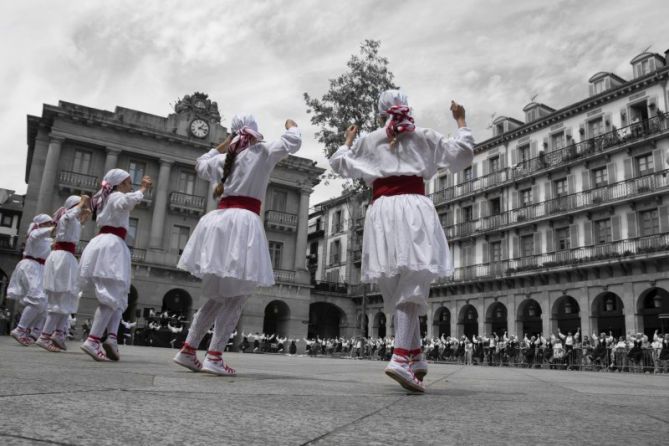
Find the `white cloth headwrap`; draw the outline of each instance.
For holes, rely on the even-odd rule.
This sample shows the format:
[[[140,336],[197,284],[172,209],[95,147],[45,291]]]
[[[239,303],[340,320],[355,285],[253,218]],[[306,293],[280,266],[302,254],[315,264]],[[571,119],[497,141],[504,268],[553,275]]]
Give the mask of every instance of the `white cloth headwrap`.
[[[52,217],[47,214],[39,214],[34,217],[27,231],[28,236],[32,230],[42,227],[45,227],[52,223]]]
[[[243,114],[241,115],[236,115],[232,118],[231,125],[231,130],[238,134],[232,139],[228,151],[232,154],[238,154],[250,146],[255,141],[259,141],[263,140],[263,135],[258,132],[258,125],[253,115],[249,114]]]
[[[121,169],[116,168],[111,170],[105,175],[101,184],[101,189],[91,198],[91,207],[93,211],[93,219],[103,209],[108,197],[112,193],[113,187],[117,186],[130,176],[128,172]]]
[[[383,117],[388,117],[385,124],[386,134],[393,145],[398,135],[402,133],[413,132],[415,129],[414,119],[411,115],[411,110],[408,104],[407,96],[399,90],[386,90],[380,95],[378,103],[379,114]]]
[[[398,90],[386,90],[379,96],[378,105],[378,111],[381,116],[388,116],[387,110],[394,106],[408,106],[408,98],[402,91]]]
[[[63,206],[58,209],[54,214],[53,219],[55,224],[57,224],[66,211],[78,205],[81,200],[81,197],[77,195],[72,195],[67,198]]]

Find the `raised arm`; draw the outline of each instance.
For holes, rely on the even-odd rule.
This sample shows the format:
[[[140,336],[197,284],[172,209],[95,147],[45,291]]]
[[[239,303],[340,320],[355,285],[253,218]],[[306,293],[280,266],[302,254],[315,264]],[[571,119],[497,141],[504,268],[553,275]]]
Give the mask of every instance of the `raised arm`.
[[[279,140],[266,144],[269,155],[273,162],[277,162],[279,161],[288,155],[296,152],[300,149],[302,141],[301,132],[296,123],[292,119],[288,119],[285,123],[285,133],[281,136]]]

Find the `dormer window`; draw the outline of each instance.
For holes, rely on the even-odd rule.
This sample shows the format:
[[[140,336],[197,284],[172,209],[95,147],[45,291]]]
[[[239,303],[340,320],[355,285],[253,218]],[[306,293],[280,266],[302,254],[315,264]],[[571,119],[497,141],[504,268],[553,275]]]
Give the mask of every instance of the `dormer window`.
[[[500,123],[496,125],[495,129],[495,133],[496,135],[500,135],[504,133],[504,127],[503,123]]]
[[[606,80],[602,79],[597,81],[594,83],[594,94],[598,94],[603,92],[606,88],[605,87],[605,81]]]

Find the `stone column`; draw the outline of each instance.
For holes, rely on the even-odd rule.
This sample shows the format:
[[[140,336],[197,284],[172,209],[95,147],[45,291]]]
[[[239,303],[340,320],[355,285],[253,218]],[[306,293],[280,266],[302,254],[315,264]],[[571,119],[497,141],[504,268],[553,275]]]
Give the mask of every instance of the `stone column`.
[[[104,171],[102,175],[103,176],[110,170],[117,167],[118,163],[118,156],[121,152],[121,150],[116,148],[106,147],[106,155]]]
[[[432,307],[428,305],[428,308],[426,316],[427,320],[426,319],[427,327],[427,335],[425,335],[429,338],[433,338],[434,328],[434,323],[433,318],[434,312]]]
[[[304,188],[300,190],[300,202],[298,210],[298,216],[296,248],[294,267],[296,271],[305,270],[306,268],[307,241],[308,231],[309,198],[311,192],[311,188]]]
[[[49,142],[47,154],[42,175],[37,203],[36,214],[43,213],[51,214],[58,206],[58,204],[52,209],[54,205],[52,202],[53,196],[53,191],[56,190],[56,184],[62,143],[65,138],[57,136],[51,136]]]
[[[163,242],[164,224],[167,206],[169,183],[170,185],[170,173],[171,167],[174,161],[170,160],[161,160],[155,202],[154,202],[152,219],[150,237],[150,248],[157,249],[164,249]]]
[[[394,325],[393,318],[394,314],[392,313],[386,313],[386,335],[387,337],[394,336]]]

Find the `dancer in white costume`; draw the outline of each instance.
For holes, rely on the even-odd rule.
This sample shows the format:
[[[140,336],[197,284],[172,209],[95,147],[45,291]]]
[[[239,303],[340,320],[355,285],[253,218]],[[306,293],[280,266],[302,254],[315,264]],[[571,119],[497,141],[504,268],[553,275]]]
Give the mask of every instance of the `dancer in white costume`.
[[[66,349],[65,341],[69,323],[69,315],[77,312],[79,299],[79,266],[75,255],[81,232],[81,225],[90,217],[90,197],[73,195],[67,198],[63,206],[56,211],[53,218],[56,225],[55,236],[55,242],[45,264],[44,273],[44,290],[48,297],[48,314],[42,333],[35,344],[51,352],[58,352]]]
[[[16,300],[24,306],[18,325],[10,334],[18,342],[25,346],[32,344],[39,338],[46,317],[47,303],[47,297],[43,289],[44,264],[50,252],[52,240],[51,235],[54,225],[52,218],[45,214],[38,214],[33,220],[28,229],[26,242],[22,260],[18,263],[11,277],[7,291],[7,298]]]
[[[218,375],[235,375],[235,370],[227,366],[223,360],[222,355],[230,335],[235,328],[245,302],[257,286],[273,286],[274,280],[266,236],[259,216],[262,198],[265,196],[270,174],[277,163],[289,154],[297,152],[301,145],[301,134],[294,121],[288,119],[285,124],[286,131],[277,142],[264,142],[252,115],[242,115],[233,117],[231,124],[232,134],[220,146],[197,159],[196,168],[199,176],[217,185],[214,194],[214,198],[220,198],[218,209],[210,212],[201,219],[191,236],[178,263],[178,268],[184,269],[203,280],[202,292],[207,301],[196,314],[183,347],[175,357],[173,361],[193,371],[204,371]],[[197,346],[213,323],[215,328],[204,363],[200,363],[196,355]]]
[[[133,192],[130,175],[122,169],[112,169],[104,177],[101,189],[90,199],[94,218],[100,228],[99,234],[91,240],[83,251],[80,262],[80,284],[83,292],[94,292],[99,302],[89,334],[81,349],[96,361],[119,360],[117,333],[122,315],[127,306],[127,297],[130,290],[131,256],[125,241],[129,224],[129,216],[132,209],[142,201],[145,192],[152,186],[151,177],[145,176],[142,180],[140,189]],[[108,338],[102,344],[101,339],[106,329]]]
[[[381,93],[378,104],[379,117],[385,122],[385,126],[355,140],[357,128],[354,124],[346,130],[346,143],[329,159],[333,170],[344,177],[362,179],[373,188],[373,204],[368,208],[365,221],[362,258],[362,282],[377,283],[382,293],[386,313],[396,312],[396,329],[394,355],[384,372],[407,389],[420,392],[424,391],[422,380],[427,372],[427,364],[421,351],[419,315],[426,313],[430,284],[435,278],[448,275],[452,270],[451,258],[444,233],[432,201],[424,195],[424,181],[433,177],[439,168],[446,168],[455,173],[472,163],[474,141],[470,131],[466,126],[464,108],[451,101],[451,111],[458,125],[455,137],[448,139],[431,129],[416,127],[405,95],[396,89]]]

